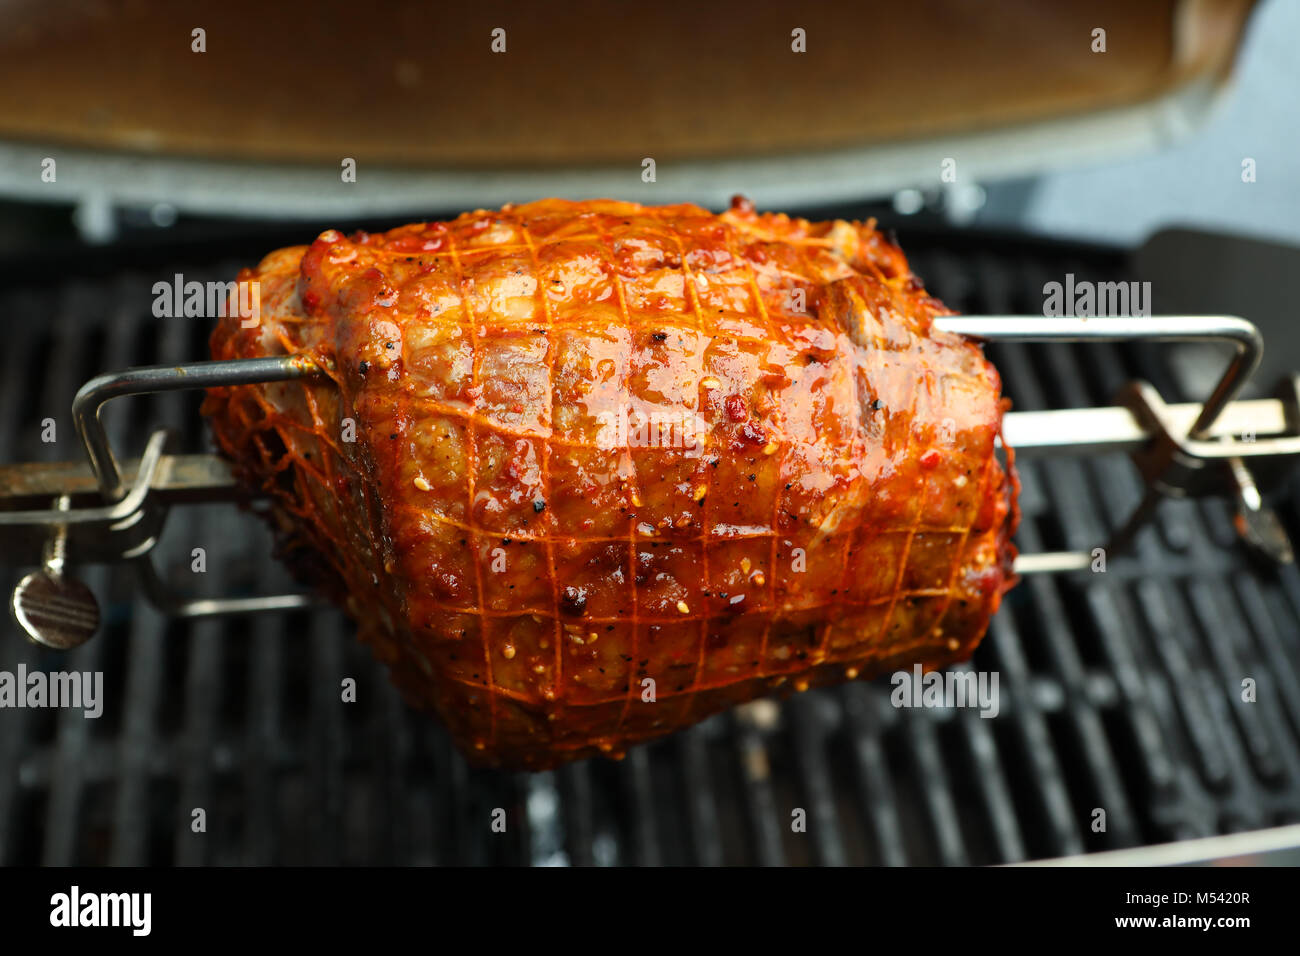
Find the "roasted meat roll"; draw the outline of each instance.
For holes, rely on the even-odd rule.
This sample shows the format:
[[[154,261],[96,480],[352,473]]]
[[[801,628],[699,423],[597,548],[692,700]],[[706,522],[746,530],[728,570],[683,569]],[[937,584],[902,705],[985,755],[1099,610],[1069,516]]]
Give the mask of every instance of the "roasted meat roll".
[[[650,207],[619,201],[541,201],[373,234],[326,231],[310,245],[277,250],[239,278],[260,288],[257,323],[223,318],[210,340],[215,359],[301,354],[321,371],[312,379],[210,390],[204,406],[219,447],[249,487],[269,494],[280,550],[292,567],[341,603],[410,703],[434,708],[471,759],[496,766],[539,769],[595,754],[621,755],[629,745],[676,730],[739,702],[922,664],[929,668],[969,657],[1011,583],[1017,487],[1010,455],[995,455],[1004,403],[998,375],[976,344],[932,327],[949,310],[926,293],[899,249],[870,223],[818,222],[760,213],[740,199],[720,215],[692,205]]]

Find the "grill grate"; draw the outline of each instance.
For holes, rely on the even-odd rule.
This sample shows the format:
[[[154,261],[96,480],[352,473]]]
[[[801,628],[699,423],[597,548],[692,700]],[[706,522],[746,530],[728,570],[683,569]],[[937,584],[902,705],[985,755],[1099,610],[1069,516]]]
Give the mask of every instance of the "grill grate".
[[[141,600],[123,569],[91,568],[83,573],[106,607],[102,636],[64,656],[24,644],[9,621],[0,630],[0,666],[105,672],[105,715],[92,722],[76,711],[0,710],[0,864],[518,863],[553,864],[991,863],[1110,849],[1300,821],[1300,574],[1250,569],[1236,548],[1228,510],[1218,503],[1168,503],[1138,542],[1140,575],[1116,565],[1105,576],[1027,579],[1009,597],[971,666],[1000,673],[1001,715],[892,708],[887,680],[819,691],[725,715],[633,752],[621,764],[595,761],[531,776],[470,770],[432,720],[406,710],[338,612],[323,610],[235,621],[167,622]],[[10,322],[0,364],[0,461],[56,460],[80,454],[68,413],[73,392],[89,375],[115,367],[203,359],[208,322],[151,318],[151,285],[182,271],[187,279],[227,279],[241,263],[228,257],[266,245],[251,239],[174,264],[161,246],[121,268],[122,255],[78,278],[57,278],[59,270],[0,269],[0,309]],[[1126,267],[1117,251],[994,237],[923,233],[906,237],[914,267],[935,293],[963,312],[1038,312],[1043,282],[1065,275],[1114,281]],[[1027,550],[1094,547],[1137,501],[1140,484],[1127,461],[1104,460],[1025,463],[1021,544]],[[208,506],[173,513],[157,558],[180,590],[210,594],[262,593],[291,588],[258,521]],[[1174,397],[1178,390],[1151,349],[1002,345],[988,349],[1019,409],[1105,404],[1122,381],[1140,374]],[[151,426],[177,428],[184,451],[205,450],[196,394],[146,398],[105,412],[114,447],[140,449]],[[356,678],[358,702],[339,703],[339,681]],[[40,420],[56,418],[59,442],[40,443]],[[189,572],[193,547],[207,549],[207,573]],[[1258,702],[1239,701],[1242,677],[1258,682]],[[795,807],[807,811],[807,833],[790,831]],[[194,808],[205,809],[207,833],[190,831]],[[1093,808],[1106,810],[1106,832],[1092,832]],[[490,828],[496,808],[506,811],[506,833]],[[1295,507],[1286,508],[1291,533],[1300,529]]]

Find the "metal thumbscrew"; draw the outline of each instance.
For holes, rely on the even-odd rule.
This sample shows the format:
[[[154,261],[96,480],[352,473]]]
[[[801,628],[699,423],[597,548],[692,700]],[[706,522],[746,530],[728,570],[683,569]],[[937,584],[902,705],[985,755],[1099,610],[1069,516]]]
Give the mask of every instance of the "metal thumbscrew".
[[[81,645],[93,637],[99,625],[100,614],[96,597],[84,583],[64,575],[67,537],[67,525],[59,524],[45,545],[43,569],[26,575],[14,589],[10,602],[13,615],[30,640],[37,644],[60,650],[67,650]],[[70,498],[64,494],[55,501],[55,508],[60,511],[69,511]]]
[[[1264,506],[1260,493],[1251,474],[1239,456],[1227,459],[1234,487],[1237,508],[1234,523],[1239,535],[1250,545],[1278,564],[1292,564],[1295,558],[1293,549],[1284,527],[1274,511]]]

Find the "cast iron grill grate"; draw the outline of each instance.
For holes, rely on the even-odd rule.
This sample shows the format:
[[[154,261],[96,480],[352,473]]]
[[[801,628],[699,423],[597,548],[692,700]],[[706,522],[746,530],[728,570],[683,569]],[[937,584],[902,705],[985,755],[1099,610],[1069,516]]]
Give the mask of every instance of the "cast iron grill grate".
[[[1229,511],[1219,504],[1167,503],[1139,542],[1139,563],[1098,575],[1029,578],[1013,591],[971,666],[1000,675],[1001,713],[894,709],[887,679],[821,691],[719,717],[613,762],[594,761],[535,776],[469,770],[434,721],[406,709],[339,612],[324,610],[227,621],[167,622],[142,600],[125,570],[93,568],[83,574],[106,607],[99,638],[65,657],[25,644],[10,620],[0,628],[0,671],[19,667],[105,672],[104,716],[86,721],[80,711],[0,710],[0,864],[663,863],[994,863],[1133,846],[1300,821],[1300,573],[1253,568],[1237,549]],[[42,270],[0,269],[0,309],[8,322],[0,363],[0,461],[57,460],[81,454],[67,412],[79,383],[101,370],[205,358],[208,321],[151,317],[152,284],[180,272],[188,279],[227,279],[267,243],[254,239],[173,263],[162,246],[62,277],[56,261]],[[904,237],[914,267],[934,293],[961,311],[997,314],[1040,312],[1043,282],[1065,275],[1109,281],[1122,276],[1126,263],[1118,251],[987,236],[918,234]],[[1025,550],[1092,548],[1138,501],[1139,480],[1125,459],[1034,461],[1022,465]],[[224,506],[175,510],[156,558],[178,589],[212,595],[257,594],[291,588],[258,521]],[[1183,399],[1154,349],[1002,344],[988,349],[1019,409],[1107,404],[1120,383],[1139,375]],[[151,426],[174,427],[185,452],[207,449],[196,395],[181,393],[119,403],[104,416],[115,448],[140,449]],[[345,676],[358,681],[357,703],[341,704],[338,687]],[[189,571],[193,547],[206,549],[206,573]],[[46,416],[58,423],[55,445],[38,438]],[[1258,701],[1240,701],[1244,677],[1256,680]],[[807,833],[790,829],[794,809],[807,811]],[[195,808],[206,813],[206,833],[190,830]],[[1094,808],[1106,810],[1106,831],[1092,830]],[[1300,537],[1296,509],[1284,508],[1293,537]],[[497,808],[505,810],[506,832],[490,827]]]

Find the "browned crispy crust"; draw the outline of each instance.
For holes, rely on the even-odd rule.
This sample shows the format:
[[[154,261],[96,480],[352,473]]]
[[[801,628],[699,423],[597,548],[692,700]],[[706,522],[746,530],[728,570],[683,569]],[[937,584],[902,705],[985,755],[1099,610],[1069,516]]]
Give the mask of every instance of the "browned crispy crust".
[[[756,212],[742,200],[720,216],[694,206],[548,200],[370,235],[325,232],[310,246],[278,250],[240,278],[260,282],[262,313],[255,329],[223,319],[210,340],[215,359],[291,353],[312,356],[328,379],[212,390],[205,404],[219,446],[246,482],[271,491],[284,545],[343,604],[410,702],[434,707],[471,758],[494,765],[537,769],[655,737],[757,696],[865,676],[916,662],[933,667],[970,656],[1012,580],[1016,479],[993,454],[1004,406],[997,373],[974,344],[932,328],[933,317],[949,313],[912,275],[901,252],[868,223],[816,223]]]

